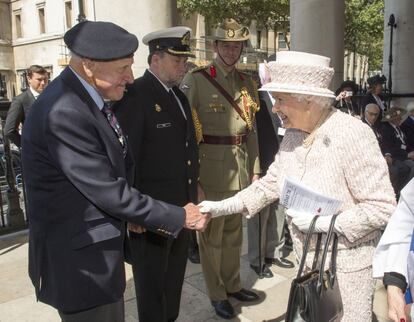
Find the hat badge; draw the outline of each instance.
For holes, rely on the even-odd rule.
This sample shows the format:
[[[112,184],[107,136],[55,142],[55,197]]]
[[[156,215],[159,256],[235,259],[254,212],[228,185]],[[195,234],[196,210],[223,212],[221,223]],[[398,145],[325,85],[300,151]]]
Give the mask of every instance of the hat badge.
[[[160,105],[159,104],[155,104],[155,111],[157,112],[161,112],[162,109]]]
[[[235,30],[230,28],[230,29],[227,30],[227,36],[230,38],[234,38],[235,34]]]
[[[190,46],[190,32],[188,32],[184,34],[181,40],[181,44],[184,46]]]

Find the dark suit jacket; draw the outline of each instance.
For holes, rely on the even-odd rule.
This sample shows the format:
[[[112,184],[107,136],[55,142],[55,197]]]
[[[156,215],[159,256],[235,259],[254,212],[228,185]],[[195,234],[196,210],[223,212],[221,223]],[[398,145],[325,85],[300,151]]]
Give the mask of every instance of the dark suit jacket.
[[[400,126],[404,133],[405,134],[409,150],[414,150],[414,121],[412,118],[408,117]]]
[[[124,160],[121,146],[112,128],[73,72],[67,67],[45,90],[32,106],[37,112],[28,114],[22,136],[23,165],[25,170],[29,224],[29,273],[36,290],[38,299],[63,311],[77,311],[117,301],[122,297],[125,287],[124,256],[123,250],[126,220],[149,229],[177,236],[185,221],[185,214],[182,208],[157,201],[130,187],[133,174],[132,160],[128,154]]]
[[[381,134],[379,128],[379,126],[375,125],[373,125],[369,124],[365,118],[364,116],[362,119],[362,123],[363,122],[369,126],[373,131],[377,139],[379,144],[380,144],[380,148],[382,148],[381,145],[381,139],[382,141]]]
[[[380,129],[381,137],[381,149],[384,154],[390,153],[393,159],[400,160],[402,161],[407,159],[407,153],[410,152],[409,148],[405,149],[405,150],[401,148],[402,142],[397,136],[396,132],[392,125],[388,122],[382,122]],[[405,142],[407,141],[405,136]]]
[[[35,100],[35,98],[29,88],[26,91],[15,97],[13,99],[7,114],[4,130],[4,134],[11,142],[15,144],[19,147],[21,146],[21,137],[18,130],[20,124],[23,124],[31,106]]]
[[[258,136],[259,150],[259,156],[262,175],[264,175],[275,158],[276,153],[278,152],[279,148],[278,128],[281,126],[279,118],[272,111],[272,107],[273,105],[267,92],[259,91],[260,105],[260,110],[256,114],[256,120]]]
[[[135,80],[134,84],[128,88],[128,92],[124,98],[114,106],[118,120],[126,133],[136,163],[134,184],[140,191],[153,197],[182,207],[189,202],[197,203],[198,157],[198,151],[189,103],[186,97],[176,86],[173,90],[181,101],[187,117],[186,121],[174,97],[171,97],[162,85],[150,72],[146,71],[142,77]]]
[[[367,105],[373,103],[377,105],[379,104],[371,93],[367,93],[361,100],[361,105],[360,103],[361,109],[362,116],[363,114],[364,116],[366,104]],[[380,106],[379,109],[380,109],[380,113],[375,124],[375,125],[380,127],[382,116],[383,118],[383,111]],[[385,107],[386,105],[385,103],[382,99],[382,101]]]

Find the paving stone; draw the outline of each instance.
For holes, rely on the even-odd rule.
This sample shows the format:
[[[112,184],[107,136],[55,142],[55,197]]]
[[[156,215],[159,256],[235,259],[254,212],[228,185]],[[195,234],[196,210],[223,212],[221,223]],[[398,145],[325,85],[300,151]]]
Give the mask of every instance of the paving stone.
[[[34,290],[27,273],[27,258],[28,250],[27,233],[6,238],[3,235],[0,239],[0,322],[60,322],[59,316],[54,308],[36,301],[34,294]],[[275,276],[270,279],[260,279],[250,268],[246,253],[247,238],[244,238],[243,248],[244,253],[241,257],[241,276],[243,287],[255,290],[260,296],[260,301],[246,304],[231,298],[230,301],[238,315],[231,321],[248,322],[280,322],[284,320],[284,314],[286,309],[291,280],[296,274],[296,269],[285,269],[274,266],[270,267]],[[180,315],[177,322],[203,322],[224,321],[216,315],[207,296],[201,266],[188,262],[183,289],[181,302]],[[134,284],[131,265],[126,264],[126,289],[124,297],[125,301],[125,322],[138,322]],[[386,292],[380,281],[378,281],[374,301],[374,310],[377,322],[388,322],[387,315]],[[288,258],[294,260],[292,252]],[[243,232],[246,236],[245,222]]]

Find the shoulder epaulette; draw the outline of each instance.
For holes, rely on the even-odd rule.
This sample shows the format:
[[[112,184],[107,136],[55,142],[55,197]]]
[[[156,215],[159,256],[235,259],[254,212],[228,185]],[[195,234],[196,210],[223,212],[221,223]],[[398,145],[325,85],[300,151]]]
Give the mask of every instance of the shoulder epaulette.
[[[207,69],[208,65],[202,65],[204,66],[200,66],[193,68],[190,72],[190,73],[194,73],[199,72],[202,70],[203,70]]]

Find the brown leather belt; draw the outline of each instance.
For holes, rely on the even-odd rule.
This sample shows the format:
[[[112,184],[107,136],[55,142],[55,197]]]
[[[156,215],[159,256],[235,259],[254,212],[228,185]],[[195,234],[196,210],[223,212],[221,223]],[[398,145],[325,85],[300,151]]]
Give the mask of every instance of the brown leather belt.
[[[210,144],[231,145],[240,145],[247,142],[247,135],[227,136],[221,136],[203,135],[203,143]]]

